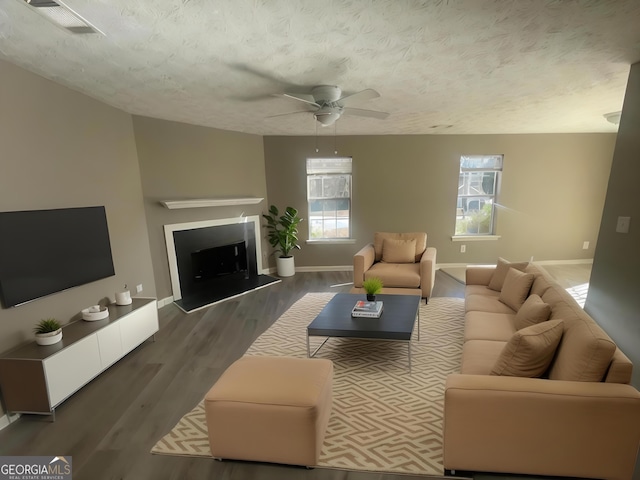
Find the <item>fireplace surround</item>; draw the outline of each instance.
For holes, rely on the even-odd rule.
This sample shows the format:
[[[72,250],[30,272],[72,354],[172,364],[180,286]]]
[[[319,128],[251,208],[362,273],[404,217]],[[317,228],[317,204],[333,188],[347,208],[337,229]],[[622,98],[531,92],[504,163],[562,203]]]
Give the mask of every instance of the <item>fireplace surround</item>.
[[[167,225],[164,226],[167,252],[174,301],[184,312],[191,312],[274,283],[280,280],[263,274],[259,216],[237,217]]]

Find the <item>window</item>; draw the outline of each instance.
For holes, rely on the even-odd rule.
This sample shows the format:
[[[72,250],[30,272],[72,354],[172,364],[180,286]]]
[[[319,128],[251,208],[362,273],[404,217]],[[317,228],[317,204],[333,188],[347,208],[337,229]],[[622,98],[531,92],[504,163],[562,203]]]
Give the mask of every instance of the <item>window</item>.
[[[309,233],[310,239],[341,239],[350,238],[351,216],[351,186],[352,158],[315,158],[307,159],[306,169],[307,173],[307,197],[308,203]]]
[[[460,170],[458,188],[455,235],[494,235],[494,210],[503,162],[503,155],[475,155],[471,156],[461,156],[460,161]]]

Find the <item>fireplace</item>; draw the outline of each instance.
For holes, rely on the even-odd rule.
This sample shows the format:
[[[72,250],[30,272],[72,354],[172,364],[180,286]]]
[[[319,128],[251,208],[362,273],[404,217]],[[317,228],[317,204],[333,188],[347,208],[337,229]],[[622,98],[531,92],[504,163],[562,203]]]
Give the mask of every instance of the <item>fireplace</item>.
[[[230,244],[202,249],[197,251],[191,252],[191,260],[193,280],[197,283],[206,282],[213,279],[218,279],[223,276],[238,274],[242,274],[245,278],[249,275],[246,243],[243,241]]]
[[[174,302],[187,313],[280,281],[262,274],[261,261],[261,249],[259,233],[259,216],[253,216],[169,225],[165,225],[165,235]]]

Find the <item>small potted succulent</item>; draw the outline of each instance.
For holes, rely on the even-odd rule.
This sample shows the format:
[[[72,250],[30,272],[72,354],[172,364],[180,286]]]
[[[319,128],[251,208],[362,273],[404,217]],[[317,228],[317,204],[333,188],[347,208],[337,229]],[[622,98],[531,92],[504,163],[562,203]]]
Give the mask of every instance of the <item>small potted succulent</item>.
[[[383,283],[382,280],[376,277],[372,277],[363,281],[362,285],[367,295],[367,301],[375,301],[376,297],[376,294],[380,293],[383,287]]]
[[[60,323],[53,318],[48,318],[40,321],[34,328],[35,335],[37,344],[42,345],[52,345],[58,342],[62,339],[62,329]]]

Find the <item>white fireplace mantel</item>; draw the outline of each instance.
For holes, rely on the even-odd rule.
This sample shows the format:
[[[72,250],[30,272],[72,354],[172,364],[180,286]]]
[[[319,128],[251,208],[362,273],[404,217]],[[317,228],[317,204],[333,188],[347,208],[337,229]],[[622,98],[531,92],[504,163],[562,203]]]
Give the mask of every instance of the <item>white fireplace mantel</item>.
[[[198,199],[172,200],[160,201],[161,204],[168,209],[181,209],[188,208],[211,207],[243,205],[258,204],[265,198],[253,197],[244,197],[242,198],[208,198]]]

